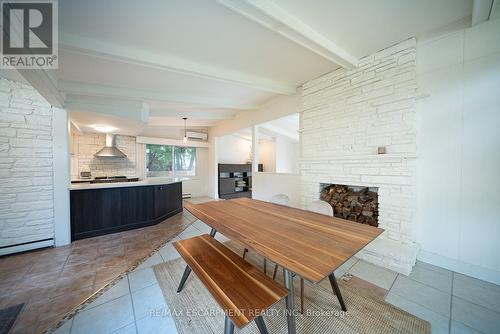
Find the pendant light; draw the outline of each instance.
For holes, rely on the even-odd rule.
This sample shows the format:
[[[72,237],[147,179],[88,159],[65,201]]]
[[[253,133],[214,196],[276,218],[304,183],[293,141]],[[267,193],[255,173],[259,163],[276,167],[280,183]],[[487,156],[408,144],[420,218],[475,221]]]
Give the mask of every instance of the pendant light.
[[[185,117],[183,118],[184,122],[184,133],[183,142],[186,143],[188,142],[187,131],[186,124],[187,118]]]

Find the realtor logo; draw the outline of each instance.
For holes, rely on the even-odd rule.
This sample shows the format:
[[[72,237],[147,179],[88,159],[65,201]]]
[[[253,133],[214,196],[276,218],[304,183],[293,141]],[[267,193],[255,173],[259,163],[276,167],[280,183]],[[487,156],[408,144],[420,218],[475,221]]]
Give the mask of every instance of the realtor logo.
[[[57,39],[58,37],[57,0],[32,1],[14,0],[0,0],[2,37],[1,46],[1,57],[0,68],[13,69],[58,69]]]

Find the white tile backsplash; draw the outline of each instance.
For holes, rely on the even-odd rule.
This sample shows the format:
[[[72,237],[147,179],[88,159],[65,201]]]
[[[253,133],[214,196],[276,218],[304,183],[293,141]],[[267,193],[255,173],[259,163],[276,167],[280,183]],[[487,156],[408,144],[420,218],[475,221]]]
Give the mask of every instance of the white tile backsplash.
[[[137,176],[136,165],[137,158],[136,149],[136,138],[131,136],[116,135],[116,147],[127,155],[125,158],[110,157],[96,157],[93,155],[105,146],[105,134],[99,133],[88,133],[80,135],[73,134],[74,145],[73,149],[74,153],[71,160],[71,179],[79,178],[80,171],[86,166],[91,170],[92,177],[101,176],[112,176],[121,175],[129,177],[133,177]]]

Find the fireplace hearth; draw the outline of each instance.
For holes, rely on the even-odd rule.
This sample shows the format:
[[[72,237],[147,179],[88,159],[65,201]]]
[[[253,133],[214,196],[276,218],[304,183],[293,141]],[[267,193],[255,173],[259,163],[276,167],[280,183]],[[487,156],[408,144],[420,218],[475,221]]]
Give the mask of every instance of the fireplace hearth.
[[[332,207],[334,212],[334,216],[360,223],[378,227],[378,188],[353,186],[334,184],[321,184],[320,199],[329,203]]]

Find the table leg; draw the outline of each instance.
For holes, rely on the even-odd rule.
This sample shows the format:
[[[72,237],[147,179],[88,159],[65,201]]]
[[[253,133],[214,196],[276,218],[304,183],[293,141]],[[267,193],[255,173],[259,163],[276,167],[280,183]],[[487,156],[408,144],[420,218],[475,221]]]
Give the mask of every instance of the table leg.
[[[329,275],[329,277],[330,283],[335,294],[336,294],[340,304],[343,311],[347,311],[346,307],[337,282],[335,276],[333,272]]]
[[[288,331],[289,334],[296,334],[296,321],[294,313],[295,312],[294,305],[293,277],[290,271],[286,269],[283,269],[284,281],[285,288],[288,289],[289,292],[285,299],[286,305],[286,311]]]

